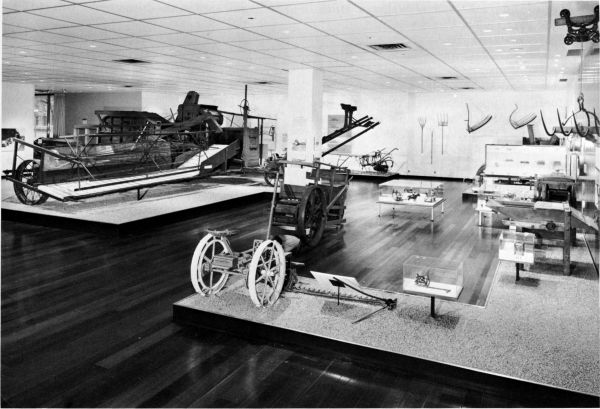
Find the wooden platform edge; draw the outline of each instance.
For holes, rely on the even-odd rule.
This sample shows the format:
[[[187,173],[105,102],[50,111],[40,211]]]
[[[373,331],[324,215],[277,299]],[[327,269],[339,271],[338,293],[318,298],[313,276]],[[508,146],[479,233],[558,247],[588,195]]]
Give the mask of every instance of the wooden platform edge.
[[[464,387],[466,382],[483,390],[496,390],[500,388],[527,401],[531,407],[600,407],[600,397],[527,381],[479,371],[372,348],[363,345],[355,344],[261,323],[252,322],[239,318],[191,308],[173,303],[173,322],[183,326],[190,326],[198,328],[207,328],[250,340],[259,340],[268,342],[305,348],[309,350],[320,350],[355,360],[380,365],[384,368],[397,369],[414,373],[421,378],[434,380],[439,382],[441,378],[447,380],[447,384]]]
[[[203,214],[215,212],[263,200],[267,202],[272,197],[270,192],[259,192],[254,194],[177,211],[121,224],[116,224],[83,220],[70,217],[33,213],[11,209],[1,209],[0,213],[2,221],[14,221],[29,224],[80,231],[109,236],[127,236],[143,232],[155,227],[194,218]]]

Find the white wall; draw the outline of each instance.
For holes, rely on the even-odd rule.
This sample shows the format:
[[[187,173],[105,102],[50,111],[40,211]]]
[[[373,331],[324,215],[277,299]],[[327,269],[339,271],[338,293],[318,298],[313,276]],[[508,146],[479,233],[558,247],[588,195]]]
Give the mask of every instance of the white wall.
[[[354,94],[325,94],[324,114],[342,113],[339,103],[349,103],[358,107],[355,118],[368,114],[381,122],[380,126],[358,138],[352,144],[352,153],[365,154],[381,148],[388,150],[399,148],[393,155],[395,164],[393,170],[408,175],[453,177],[458,178],[471,178],[485,161],[485,144],[522,144],[522,138],[528,136],[526,126],[515,131],[509,123],[509,116],[517,103],[519,108],[514,117],[518,119],[530,113],[536,113],[539,117],[533,122],[535,137],[547,137],[542,127],[539,113],[541,108],[548,127],[557,126],[556,109],[560,110],[563,120],[566,111],[570,115],[573,110],[577,110],[578,89],[564,88],[560,90],[533,92],[504,91],[500,92],[479,92],[473,91],[413,94],[401,93],[378,94],[365,92]],[[470,135],[466,129],[467,112],[465,103],[469,103],[471,115],[471,125],[477,122],[487,114],[492,114],[493,118],[488,124]],[[597,106],[597,91],[583,89],[586,96],[586,107],[591,110],[593,106]],[[443,113],[448,119],[448,126],[444,128],[444,154],[440,153],[442,128],[437,123]],[[418,122],[418,117],[425,117],[427,121],[423,131],[423,153],[421,153],[421,128]],[[433,164],[431,160],[431,135],[433,131]]]
[[[2,116],[1,118],[2,128],[15,128],[24,137],[27,142],[33,142],[35,134],[34,135],[35,120],[34,116],[35,96],[35,89],[33,84],[12,83],[2,82]],[[7,169],[12,166],[12,160],[14,149],[14,145],[10,144],[7,148],[2,148],[1,163],[1,170]],[[28,149],[24,155],[31,158],[32,152]]]
[[[565,114],[577,109],[578,86],[556,90],[535,92],[525,91],[478,92],[474,91],[416,94],[397,93],[354,92],[324,93],[322,136],[327,134],[327,115],[343,115],[340,103],[352,104],[358,108],[353,117],[369,115],[382,124],[356,139],[351,145],[351,152],[355,154],[366,154],[381,148],[388,150],[399,148],[392,155],[394,162],[393,170],[405,175],[453,177],[458,178],[472,178],[477,170],[485,161],[485,144],[521,144],[523,137],[527,137],[527,127],[514,130],[507,119],[517,103],[519,108],[514,117],[519,118],[533,112],[539,117],[533,122],[535,137],[546,137],[539,114],[541,108],[549,128],[557,125],[556,108],[560,109],[563,119]],[[287,123],[287,95],[266,95],[254,94],[250,86],[248,99],[251,107],[251,114],[277,118],[277,151],[281,152],[286,145]],[[144,92],[142,98],[143,108],[170,118],[169,107],[175,111],[186,95],[148,93]],[[243,88],[239,94],[200,95],[200,103],[217,105],[224,110],[239,112],[238,105],[243,97]],[[485,126],[470,135],[466,130],[467,113],[465,103],[469,103],[472,125],[488,113],[493,115],[493,119]],[[584,91],[586,109],[600,108],[598,101],[598,90],[588,86]],[[444,128],[444,155],[441,154],[441,129],[438,125],[438,118],[442,113],[448,116],[448,126]],[[428,119],[424,129],[424,148],[421,154],[421,130],[417,119],[422,116]],[[431,134],[433,130],[434,146],[433,165],[431,161]]]
[[[65,130],[67,134],[72,134],[74,126],[82,123],[82,119],[86,118],[89,124],[96,124],[99,122],[97,117],[94,112],[97,110],[133,110],[138,111],[142,110],[142,92],[114,92],[106,93],[78,93],[66,94],[65,99]]]

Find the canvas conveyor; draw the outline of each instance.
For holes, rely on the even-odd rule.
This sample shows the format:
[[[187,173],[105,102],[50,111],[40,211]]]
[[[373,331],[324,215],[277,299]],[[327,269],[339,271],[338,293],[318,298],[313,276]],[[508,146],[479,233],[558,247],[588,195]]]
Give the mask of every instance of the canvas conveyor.
[[[17,141],[16,144],[22,144],[33,149],[47,159],[52,158],[58,163],[71,166],[70,175],[76,173],[78,177],[72,177],[66,181],[55,181],[52,172],[44,172],[37,160],[26,160],[6,178],[15,184],[15,191],[23,196],[18,198],[25,204],[41,204],[48,196],[60,201],[71,201],[125,191],[138,190],[138,199],[142,198],[141,190],[162,184],[175,183],[203,176],[222,166],[226,166],[227,162],[238,155],[240,150],[239,140],[235,140],[229,144],[213,144],[205,148],[200,148],[189,152],[185,160],[170,167],[162,167],[152,160],[148,160],[152,169],[141,172],[117,172],[116,177],[110,177],[94,174],[94,166],[88,159],[71,155],[67,156],[23,141]],[[139,168],[139,160],[132,165],[132,169]],[[95,157],[97,163],[102,161]]]
[[[237,141],[229,145],[216,144],[212,145],[205,151],[195,155],[176,168],[151,172],[141,175],[137,175],[118,178],[75,181],[37,186],[40,191],[58,200],[65,201],[75,200],[124,191],[147,188],[163,184],[180,182],[203,175],[206,171],[210,171],[219,167],[236,155],[238,150],[235,145],[239,145]]]

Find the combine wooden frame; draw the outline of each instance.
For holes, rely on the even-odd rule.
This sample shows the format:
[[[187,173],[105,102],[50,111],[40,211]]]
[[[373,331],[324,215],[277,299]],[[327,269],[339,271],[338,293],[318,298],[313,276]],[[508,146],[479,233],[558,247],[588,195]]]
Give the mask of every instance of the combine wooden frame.
[[[349,169],[317,161],[312,163],[293,161],[279,161],[284,169],[288,165],[294,165],[307,169],[306,178],[311,181],[307,186],[301,186],[276,183],[274,188],[278,196],[274,206],[271,223],[275,226],[293,228],[296,234],[304,244],[313,247],[319,243],[326,227],[332,227],[339,228],[344,223],[345,201],[350,179]]]
[[[107,134],[91,135],[84,135],[68,138],[52,139],[64,144],[61,150],[29,143],[21,140],[15,140],[15,144],[12,168],[7,174],[7,179],[13,183],[15,193],[19,201],[28,205],[38,205],[43,203],[50,197],[60,201],[71,201],[125,191],[138,190],[138,200],[144,197],[142,190],[158,185],[177,182],[203,176],[221,164],[225,163],[239,151],[239,143],[235,142],[229,145],[212,145],[208,147],[203,132],[185,133],[186,140],[185,147],[187,160],[180,159],[177,163],[162,149],[166,146],[173,145],[183,146],[180,142],[168,142],[163,139],[164,135],[174,136],[173,132],[148,134],[140,133],[133,139],[131,134],[125,135],[133,141],[123,144],[93,144],[89,142],[95,139],[106,138]],[[33,159],[20,158],[19,145],[33,149]],[[120,139],[122,135],[111,134]],[[92,148],[97,150],[92,155]]]

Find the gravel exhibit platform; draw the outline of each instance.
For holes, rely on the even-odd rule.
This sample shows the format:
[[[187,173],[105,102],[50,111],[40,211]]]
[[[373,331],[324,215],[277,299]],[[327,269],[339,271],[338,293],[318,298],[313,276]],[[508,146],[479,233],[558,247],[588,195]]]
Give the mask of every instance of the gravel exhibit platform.
[[[562,276],[560,266],[536,265],[529,271],[521,272],[521,280],[516,282],[514,264],[503,261],[499,263],[487,305],[482,307],[446,301],[437,301],[437,319],[429,315],[429,298],[404,294],[373,290],[374,294],[387,298],[398,298],[398,306],[394,311],[384,310],[357,324],[351,322],[377,309],[376,306],[346,301],[337,306],[336,300],[286,291],[273,307],[262,309],[255,307],[250,300],[243,279],[233,278],[219,294],[209,297],[194,294],[174,304],[174,319],[178,323],[178,310],[205,312],[299,332],[375,349],[518,379],[600,397],[600,340],[598,279],[586,248],[576,247],[572,253],[576,268],[572,276]]]
[[[271,192],[273,188],[265,184],[262,178],[250,177],[215,176],[210,178],[196,179],[179,183],[151,187],[140,201],[135,190],[84,199],[80,201],[61,202],[50,198],[44,204],[32,206],[23,204],[14,195],[12,183],[2,179],[2,217],[22,221],[43,221],[44,218],[60,220],[65,224],[81,222],[107,226],[118,230],[120,227],[145,220],[155,220],[162,216],[175,214],[234,200],[247,198]]]

